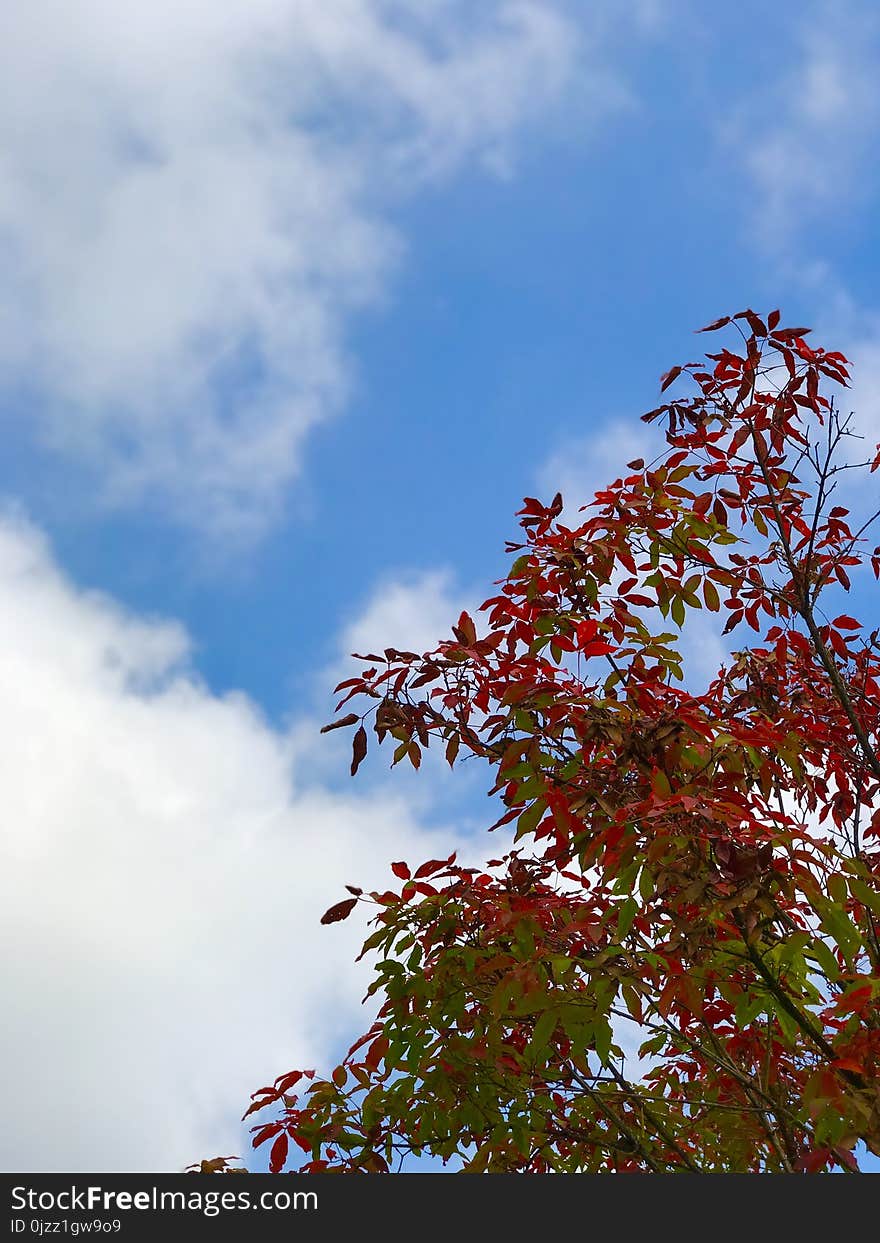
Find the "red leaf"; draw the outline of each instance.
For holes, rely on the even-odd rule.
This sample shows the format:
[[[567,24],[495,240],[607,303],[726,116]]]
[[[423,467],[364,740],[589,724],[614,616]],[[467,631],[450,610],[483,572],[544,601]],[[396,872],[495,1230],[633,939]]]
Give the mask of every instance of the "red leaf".
[[[283,1125],[279,1122],[274,1122],[266,1125],[257,1129],[252,1142],[252,1147],[256,1148],[261,1145],[272,1136],[277,1135]]]
[[[797,328],[780,329],[774,332],[774,337],[779,340],[786,341],[795,340],[803,337],[811,332],[811,329],[806,327],[795,327]]]
[[[730,444],[730,454],[733,455],[745,442],[749,437],[751,433],[748,426],[742,426],[736,432],[732,438]]]
[[[463,635],[465,646],[472,646],[476,641],[476,632],[474,622],[465,610],[460,615],[457,628]]]
[[[841,1146],[835,1146],[832,1150],[835,1157],[847,1168],[852,1172],[859,1172],[859,1168],[857,1160],[852,1151],[846,1149]]]
[[[861,628],[861,624],[853,618],[847,615],[841,615],[834,619],[832,625],[838,629],[857,630]]]
[[[585,619],[577,624],[576,631],[577,640],[579,645],[584,645],[595,639],[599,632],[599,628],[597,622],[591,619]]]
[[[851,1057],[843,1057],[835,1060],[832,1064],[835,1069],[846,1070],[859,1075],[864,1075],[865,1069],[863,1064]]]
[[[612,654],[615,650],[613,645],[605,641],[598,640],[587,644],[581,648],[581,653],[584,657],[588,657]]]
[[[868,984],[853,989],[849,994],[838,999],[831,1009],[837,1014],[856,1012],[861,1013],[866,1007],[872,998],[872,986]]]
[[[726,316],[716,320],[697,331],[699,333],[713,331],[717,330],[725,326],[731,322],[731,316]]]
[[[447,860],[429,860],[420,866],[415,874],[415,879],[421,879],[449,865]]]
[[[337,729],[355,724],[360,719],[356,713],[350,713],[336,721],[325,725],[321,728],[320,733],[324,734]]]
[[[327,910],[321,918],[321,924],[329,924],[346,919],[351,913],[357,903],[357,898],[352,898],[345,900],[333,906]]]
[[[666,391],[682,372],[682,366],[675,366],[661,376],[661,392]]]
[[[373,1042],[364,1059],[365,1065],[370,1069],[375,1071],[378,1067],[390,1045],[388,1037],[380,1036]]]
[[[412,875],[408,866],[405,862],[393,862],[391,865],[391,869],[396,876],[403,880],[409,880]]]
[[[279,1173],[283,1167],[286,1161],[288,1153],[288,1137],[286,1133],[282,1132],[276,1139],[273,1145],[270,1153],[269,1172],[275,1174]]]
[[[353,742],[353,756],[351,766],[351,775],[354,776],[358,769],[367,752],[367,736],[365,728],[361,725],[354,735]]]
[[[820,1147],[811,1150],[802,1158],[802,1167],[805,1173],[818,1173],[826,1166],[831,1155],[831,1150],[824,1147]]]
[[[279,1094],[287,1094],[303,1076],[305,1072],[299,1071],[294,1071],[279,1077],[275,1082],[275,1088]]]

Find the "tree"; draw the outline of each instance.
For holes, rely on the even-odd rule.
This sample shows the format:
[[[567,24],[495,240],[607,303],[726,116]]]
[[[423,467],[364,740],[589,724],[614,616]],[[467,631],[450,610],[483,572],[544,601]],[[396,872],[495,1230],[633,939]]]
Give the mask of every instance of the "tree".
[[[866,530],[838,500],[839,484],[880,467],[880,457],[853,463],[851,422],[821,388],[848,383],[845,356],[806,345],[807,328],[781,328],[778,310],[764,320],[749,309],[700,330],[738,332],[734,346],[665,373],[661,391],[686,380],[692,389],[643,417],[665,421],[667,449],[651,464],[636,460],[568,527],[559,494],[549,505],[527,498],[520,513],[524,535],[500,591],[483,605],[484,627],[462,613],[448,640],[424,655],[389,649],[336,689],[360,706],[325,728],[354,727],[352,775],[366,756],[368,730],[417,769],[424,747],[441,745],[451,766],[472,755],[489,763],[503,812],[492,828],[513,834],[502,854],[478,870],[448,859],[392,864],[394,887],[367,895],[355,887],[322,918],[330,924],[366,904],[375,914],[363,951],[377,954],[378,1018],[327,1078],[295,1070],[255,1093],[246,1116],[267,1111],[254,1128],[253,1145],[270,1144],[272,1170],[387,1172],[405,1154],[435,1154],[470,1172],[724,1171],[769,1172],[856,1170],[863,1148],[880,1155],[880,642],[839,606],[854,576],[880,578],[880,548],[867,549]],[[754,632],[706,686],[695,689],[685,663],[688,614],[701,608],[718,619],[721,634]]]

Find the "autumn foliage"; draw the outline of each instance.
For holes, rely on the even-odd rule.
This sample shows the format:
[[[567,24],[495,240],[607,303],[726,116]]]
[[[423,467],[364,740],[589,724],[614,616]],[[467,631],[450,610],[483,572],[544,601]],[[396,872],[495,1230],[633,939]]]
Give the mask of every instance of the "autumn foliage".
[[[866,543],[868,524],[839,503],[840,493],[876,497],[877,487],[854,487],[880,465],[880,453],[865,453],[831,395],[849,379],[844,356],[807,345],[807,330],[747,311],[708,326],[729,344],[662,377],[665,404],[643,417],[665,425],[667,448],[654,462],[634,461],[566,526],[561,501],[525,500],[510,572],[475,620],[463,613],[448,639],[426,655],[394,650],[359,657],[364,667],[338,687],[351,711],[327,728],[354,728],[352,774],[374,740],[417,768],[424,748],[440,746],[451,766],[470,755],[487,762],[499,811],[486,868],[467,868],[450,858],[393,865],[389,890],[365,894],[355,887],[323,916],[329,924],[363,908],[373,916],[364,952],[376,955],[377,1020],[326,1078],[294,1070],[253,1095],[254,1146],[269,1145],[271,1170],[386,1172],[410,1154],[432,1154],[468,1172],[788,1172],[857,1169],[860,1153],[880,1153],[880,656],[877,633],[850,616],[842,602],[855,579],[867,591],[880,575],[880,550]],[[709,616],[733,652],[707,686],[698,686],[686,661],[689,614]]]

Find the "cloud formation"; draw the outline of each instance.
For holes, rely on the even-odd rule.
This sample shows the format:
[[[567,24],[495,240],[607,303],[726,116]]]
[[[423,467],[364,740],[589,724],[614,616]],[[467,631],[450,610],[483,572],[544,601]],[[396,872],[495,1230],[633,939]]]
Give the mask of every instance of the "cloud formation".
[[[81,591],[63,577],[39,531],[9,515],[0,522],[0,713],[4,722],[2,854],[0,904],[4,950],[0,974],[5,1006],[0,1052],[8,1068],[0,1169],[11,1170],[173,1170],[201,1156],[245,1152],[236,1122],[251,1091],[296,1065],[325,1067],[333,1048],[349,1044],[366,1020],[358,1004],[368,976],[352,963],[365,931],[363,918],[322,930],[317,920],[348,883],[387,886],[389,860],[427,858],[456,844],[451,832],[425,829],[411,796],[396,783],[329,787],[303,758],[295,734],[272,729],[245,695],[214,696],[188,668],[188,636],[172,621],[134,618],[105,596]],[[391,590],[383,619],[402,642],[408,638],[407,616],[395,620]]]
[[[94,471],[100,502],[112,505],[152,504],[183,523],[222,538],[254,536],[277,515],[287,486],[300,468],[304,436],[343,403],[352,380],[344,343],[351,315],[383,297],[403,244],[388,220],[389,206],[472,163],[504,173],[519,134],[561,102],[583,48],[562,5],[531,0],[489,0],[476,11],[463,0],[425,0],[417,6],[393,0],[262,0],[114,5],[98,0],[12,0],[5,15],[0,99],[0,360],[10,393],[26,385],[27,399],[15,402],[20,417],[35,418],[42,443]],[[596,115],[620,103],[610,90],[589,97]]]
[[[578,516],[581,506],[592,503],[596,491],[605,488],[626,472],[627,462],[639,458],[649,459],[663,450],[663,439],[654,427],[647,426],[635,418],[618,418],[609,420],[587,435],[568,438],[557,446],[539,467],[536,478],[542,500],[549,501],[557,491],[562,493],[567,521],[578,522],[585,521],[586,514]]]
[[[766,87],[755,92],[741,105],[735,122],[726,128],[726,137],[738,154],[748,179],[749,221],[757,237],[778,256],[790,260],[803,227],[819,218],[835,217],[868,200],[877,183],[871,155],[880,125],[880,103],[875,84],[880,28],[875,7],[861,2],[843,6],[820,0],[804,9],[791,28],[795,42],[793,62],[781,56],[782,70],[769,76]]]

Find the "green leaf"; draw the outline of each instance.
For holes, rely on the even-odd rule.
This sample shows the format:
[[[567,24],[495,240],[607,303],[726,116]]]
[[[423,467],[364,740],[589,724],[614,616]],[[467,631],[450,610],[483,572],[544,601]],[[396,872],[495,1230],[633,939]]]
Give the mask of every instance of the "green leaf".
[[[490,1009],[494,1014],[499,1015],[508,1010],[517,1003],[524,993],[522,983],[515,975],[508,975],[496,987],[490,999]],[[456,995],[463,997],[463,991]]]
[[[517,826],[515,836],[515,841],[534,831],[546,811],[546,802],[543,797],[539,797],[521,813],[517,820]]]
[[[541,1013],[536,1022],[529,1045],[529,1049],[536,1057],[547,1049],[558,1022],[558,1013],[554,1008]]]
[[[827,884],[828,893],[831,899],[836,903],[841,906],[845,905],[848,895],[846,882],[843,876],[837,873],[833,873],[829,878]]]
[[[801,1030],[795,1019],[779,1004],[775,1003],[773,1007],[776,1019],[784,1036],[791,1044],[795,1044],[798,1040],[801,1034]]]
[[[535,955],[535,941],[530,921],[526,920],[520,920],[516,925],[514,929],[514,938],[525,959],[530,960]]]
[[[620,942],[627,936],[631,929],[635,917],[638,912],[639,907],[637,902],[634,898],[630,897],[623,902],[618,909],[617,934],[617,938]]]
[[[816,962],[825,977],[830,983],[834,983],[839,979],[841,971],[833,952],[825,942],[818,938],[806,948],[805,953]]]
[[[610,1023],[602,1016],[598,1020],[595,1026],[595,1033],[594,1037],[596,1053],[603,1065],[606,1065],[609,1059],[612,1039],[612,1031]]]
[[[664,1050],[668,1038],[666,1032],[661,1031],[643,1042],[638,1051],[640,1057],[655,1056]]]
[[[855,899],[865,906],[875,915],[880,917],[880,893],[872,889],[863,881],[855,877],[849,877],[849,889]]]
[[[746,1028],[756,1019],[759,1014],[767,1012],[770,1008],[766,994],[761,993],[743,994],[737,1003],[735,1011],[735,1021],[738,1028]]]
[[[622,870],[615,881],[612,890],[616,895],[628,894],[632,892],[634,882],[640,866],[640,861],[636,859]]]
[[[847,960],[851,962],[862,947],[862,939],[857,929],[844,911],[838,907],[829,905],[821,915],[821,926],[828,932],[839,947]]]
[[[641,1023],[643,1015],[639,994],[635,987],[629,983],[623,983],[621,990],[622,996],[627,1009],[631,1016],[636,1022]]]

